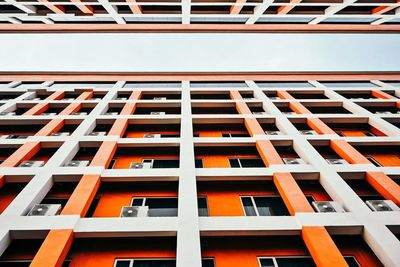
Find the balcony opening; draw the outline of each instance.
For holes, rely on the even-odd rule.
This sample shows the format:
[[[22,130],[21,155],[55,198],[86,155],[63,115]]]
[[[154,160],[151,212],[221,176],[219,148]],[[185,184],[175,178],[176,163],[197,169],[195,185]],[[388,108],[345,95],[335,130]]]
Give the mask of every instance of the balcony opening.
[[[261,118],[257,119],[258,122],[264,131],[266,135],[281,135],[285,134],[281,131],[279,129],[276,125],[276,123],[275,119],[269,119],[271,118],[265,119],[259,119]]]
[[[272,181],[198,181],[197,186],[198,196],[206,197],[209,211],[209,216],[289,216],[289,213],[275,186]]]
[[[6,179],[6,182],[4,186],[0,188],[0,214],[2,214],[4,210],[8,207],[19,193],[23,190],[26,185],[28,181],[24,182],[19,181],[19,179],[15,181],[9,181],[9,176],[5,176],[4,179]],[[31,179],[31,177],[28,178]]]
[[[375,99],[377,98],[373,96],[370,90],[365,90],[361,91],[335,91],[339,94],[348,99],[353,100],[371,99]]]
[[[297,154],[292,145],[276,145],[275,148],[279,155],[282,159],[285,164],[289,165],[308,164]]]
[[[4,146],[4,145],[0,147],[0,152],[1,150],[0,157],[0,164],[15,152],[19,147],[9,146]]]
[[[180,100],[181,98],[181,93],[178,91],[160,91],[162,92],[154,91],[144,91],[140,99],[143,100],[152,100],[156,101],[171,100]]]
[[[24,120],[25,121],[19,121],[1,120],[0,123],[0,139],[26,139],[27,137],[35,135],[40,129],[44,127],[43,121],[32,120],[28,121]]]
[[[135,109],[134,115],[174,115],[181,114],[181,111],[180,104],[161,104],[163,105],[157,104],[146,104],[140,103],[142,104],[138,104],[136,110]]]
[[[357,104],[371,112],[379,115],[383,115],[400,114],[400,109],[396,106],[396,102],[386,102],[388,101],[383,102],[379,102],[373,101],[375,102],[361,102],[357,103]]]
[[[219,104],[213,103],[192,103],[192,114],[209,114],[213,115],[220,114],[238,114],[238,112],[234,103],[217,103]]]
[[[318,133],[309,126],[307,122],[307,119],[302,118],[300,119],[290,119],[290,120],[294,127],[298,130],[300,134],[307,136],[308,135],[318,135]]]
[[[288,91],[288,93],[296,99],[328,99],[328,98],[324,93],[324,91]]]
[[[249,146],[217,145],[215,146],[195,146],[195,154],[196,160],[201,160],[203,168],[261,168],[265,167],[265,166],[255,146]]]
[[[196,100],[229,100],[231,99],[229,91],[197,91],[197,90],[191,92],[191,99]]]
[[[261,103],[247,103],[247,105],[251,112],[256,115],[262,115],[266,114],[266,112],[263,107],[263,104]]]
[[[99,148],[99,146],[90,147],[88,146],[80,146],[78,151],[71,160],[67,161],[62,165],[65,167],[86,167],[90,165],[90,163],[96,154]]]
[[[145,147],[118,147],[109,168],[118,169],[147,169],[170,168],[179,168],[179,147]]]
[[[264,94],[271,100],[278,100],[281,98],[277,95],[277,91],[264,91]]]
[[[302,102],[302,103],[308,110],[314,114],[351,114],[351,112],[345,108],[344,108],[342,103],[330,103],[328,102],[324,103],[318,102],[320,103],[310,102]]]
[[[317,151],[325,160],[328,164],[335,165],[345,165],[350,163],[348,162],[340,156],[331,148],[329,144],[325,145],[321,144],[313,144],[314,147]]]
[[[0,100],[6,101],[7,100],[11,100],[16,98],[22,95],[24,93],[22,92],[19,93],[15,92],[4,92],[4,91],[0,93]]]
[[[204,137],[248,137],[250,136],[242,120],[238,121],[234,123],[230,123],[230,121],[210,120],[203,120],[199,119],[194,121],[193,128],[193,132],[195,136]]]
[[[18,167],[25,168],[39,167],[43,167],[51,157],[55,154],[59,147],[43,147],[43,144],[39,151],[28,160],[25,160],[21,162],[18,166]]]
[[[49,135],[52,136],[69,136],[73,134],[73,133],[80,124],[83,121],[79,120],[80,121],[72,120],[64,120],[65,123],[64,124],[61,128],[61,129]]]
[[[109,104],[109,106],[107,110],[103,115],[119,115],[123,108],[123,103],[118,103],[120,104],[114,103],[113,104]]]
[[[106,136],[113,125],[114,121],[108,121],[100,122],[102,121],[97,121],[95,126],[93,130],[86,134],[89,136]]]
[[[396,144],[367,144],[369,145],[364,144],[356,145],[352,144],[354,148],[368,159],[371,163],[378,167],[400,166],[400,145]]]
[[[347,119],[342,119],[322,119],[326,124],[340,136],[353,137],[362,137],[367,136],[371,137],[378,136],[387,136],[378,129],[374,127],[368,123],[368,119],[366,119],[364,123],[359,120],[357,121],[350,121]]]
[[[180,138],[180,124],[175,122],[177,120],[163,120],[162,122],[158,120],[146,120],[141,123],[134,121],[130,121],[128,126],[124,133],[123,138],[150,138],[154,139],[161,138]]]

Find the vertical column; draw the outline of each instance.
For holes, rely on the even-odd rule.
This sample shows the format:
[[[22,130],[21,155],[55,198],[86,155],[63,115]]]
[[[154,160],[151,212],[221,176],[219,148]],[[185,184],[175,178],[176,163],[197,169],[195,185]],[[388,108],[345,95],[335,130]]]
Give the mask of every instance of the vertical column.
[[[61,267],[65,259],[72,244],[73,240],[73,229],[60,229],[58,230],[51,230],[45,239],[29,267]]]
[[[293,177],[290,173],[274,173],[273,181],[279,192],[283,200],[291,215],[294,216],[296,212],[315,212],[311,206],[300,188]]]
[[[177,267],[201,267],[201,253],[199,227],[197,203],[197,197],[196,178],[194,154],[193,131],[189,82],[185,81],[182,84],[181,117],[181,135],[180,150],[180,169],[178,195],[178,221],[177,244]]]
[[[89,99],[94,95],[93,90],[89,90],[91,91],[87,91],[80,94],[73,103],[69,104],[65,109],[61,111],[59,115],[69,115],[81,109],[82,105],[82,103],[78,101]]]
[[[333,267],[331,266],[340,267],[348,267],[348,265],[333,241],[330,236],[325,227],[318,226],[314,227],[303,226],[302,231],[302,237],[314,261],[318,267]]]

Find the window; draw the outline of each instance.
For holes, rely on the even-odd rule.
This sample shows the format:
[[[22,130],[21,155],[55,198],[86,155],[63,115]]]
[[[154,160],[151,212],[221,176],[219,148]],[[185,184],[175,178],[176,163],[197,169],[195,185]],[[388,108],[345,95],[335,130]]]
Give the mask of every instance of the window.
[[[278,196],[264,196],[260,197],[246,196],[242,196],[241,200],[245,214],[245,216],[288,216],[289,213],[282,199]]]
[[[134,197],[131,202],[131,206],[148,206],[149,210],[148,213],[148,217],[176,217],[178,214],[178,198],[174,197],[157,197],[151,198]],[[208,208],[207,201],[206,197],[198,197],[198,216],[208,216]]]
[[[231,168],[250,168],[265,167],[264,163],[263,163],[262,159],[258,158],[254,159],[239,159],[235,158],[237,159],[229,159],[230,164]]]
[[[161,138],[178,138],[181,136],[178,134],[161,134]]]
[[[172,259],[116,259],[114,263],[114,267],[175,267],[176,265],[176,260]],[[214,260],[212,259],[202,259],[202,267],[214,267]]]
[[[208,216],[208,209],[207,198],[205,197],[198,197],[198,216],[199,216],[203,217]]]
[[[179,168],[179,160],[170,160],[164,159],[166,160],[154,160],[153,163],[153,168]]]
[[[366,157],[374,166],[378,167],[382,167],[382,165],[372,157]]]
[[[195,168],[203,168],[203,163],[202,159],[195,159]]]
[[[292,256],[290,257],[273,257],[259,258],[260,267],[311,267],[316,266],[316,265],[313,260],[310,256]],[[349,266],[350,267],[360,267],[360,266],[357,261],[353,256],[344,256],[345,261],[346,261]]]

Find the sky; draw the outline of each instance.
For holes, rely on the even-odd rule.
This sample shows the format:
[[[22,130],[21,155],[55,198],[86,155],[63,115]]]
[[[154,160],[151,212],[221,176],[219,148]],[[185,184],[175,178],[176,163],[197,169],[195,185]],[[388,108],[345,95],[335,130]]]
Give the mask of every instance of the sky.
[[[22,34],[0,34],[0,72],[9,71],[55,71],[148,72],[189,72],[198,71],[216,72],[293,71],[400,71],[400,35],[396,34],[311,34],[231,33],[91,33],[64,33],[51,34],[26,33]]]

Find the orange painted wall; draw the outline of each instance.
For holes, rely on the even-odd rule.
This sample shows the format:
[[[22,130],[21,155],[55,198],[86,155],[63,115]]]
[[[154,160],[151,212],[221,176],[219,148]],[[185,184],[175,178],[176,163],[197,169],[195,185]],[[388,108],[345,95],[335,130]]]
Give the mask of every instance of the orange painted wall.
[[[203,161],[203,167],[206,168],[230,168],[229,158],[260,158],[260,156],[256,154],[242,154],[238,153],[238,154],[227,155],[224,152],[223,148],[221,148],[221,154],[217,154],[213,153],[212,154],[202,155],[196,156],[196,159],[202,159]]]
[[[156,184],[145,186],[139,184],[129,183],[115,187],[112,186],[112,183],[102,183],[96,197],[100,197],[99,202],[93,215],[93,217],[119,217],[121,210],[122,206],[129,206],[133,197],[177,197],[177,189],[170,186],[163,186],[163,184]]]
[[[143,138],[145,134],[171,134],[178,135],[181,133],[177,131],[128,131],[128,130],[125,132],[126,138]]]
[[[150,156],[132,155],[133,156],[127,155],[115,155],[113,159],[117,160],[116,161],[114,167],[114,169],[128,169],[131,163],[134,162],[142,162],[143,159],[161,159],[178,160],[179,158],[178,156],[172,155],[161,155],[153,156],[155,155]]]
[[[364,154],[364,156],[371,156],[383,166],[400,166],[400,158],[399,154],[385,154],[367,153],[369,154]]]
[[[206,196],[209,210],[209,216],[244,216],[244,213],[240,198],[242,196],[263,196],[272,195],[279,196],[279,193],[273,185],[271,180],[270,182],[254,182],[232,183],[206,182],[198,185],[198,197]]]

